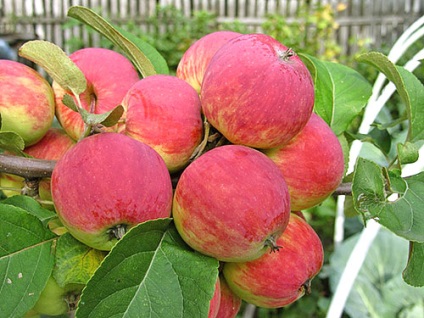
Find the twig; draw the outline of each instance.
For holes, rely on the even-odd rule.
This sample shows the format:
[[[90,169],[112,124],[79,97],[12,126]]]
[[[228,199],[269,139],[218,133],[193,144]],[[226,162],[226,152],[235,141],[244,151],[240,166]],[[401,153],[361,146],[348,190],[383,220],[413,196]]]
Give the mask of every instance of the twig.
[[[14,175],[20,176],[27,179],[46,178],[51,177],[56,161],[21,157],[10,155],[0,154],[0,173],[6,173]],[[333,195],[351,195],[351,183],[343,183],[334,191]]]
[[[347,182],[345,183],[341,183],[335,191],[334,191],[333,195],[337,195],[335,196],[342,195],[351,195],[352,193],[352,184],[351,182]]]
[[[11,155],[0,154],[0,172],[5,173],[16,175],[27,179],[42,178],[46,178],[51,177],[52,172],[55,165],[56,161],[36,159],[32,158],[28,158]]]

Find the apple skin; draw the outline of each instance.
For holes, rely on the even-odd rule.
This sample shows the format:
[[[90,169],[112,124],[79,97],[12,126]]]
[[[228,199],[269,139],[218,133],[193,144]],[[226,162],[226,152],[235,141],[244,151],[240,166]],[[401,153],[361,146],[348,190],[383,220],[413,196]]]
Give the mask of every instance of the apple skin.
[[[172,185],[170,175],[162,158],[150,146],[119,133],[101,133],[84,138],[68,151],[57,163],[52,173],[51,186],[53,201],[58,215],[63,224],[73,236],[90,247],[101,250],[110,250],[115,243],[117,239],[110,231],[121,225],[128,229],[137,224],[153,219],[170,217],[172,201]]]
[[[310,284],[312,279],[318,274],[322,267],[324,255],[322,243],[314,230],[305,220],[291,212],[289,223],[284,232],[276,242],[281,247],[278,252],[265,254],[261,257],[250,262],[228,263],[224,264],[223,269],[223,274],[231,290],[243,300],[259,307],[270,308],[277,308],[286,306],[294,302],[305,294],[310,292]]]
[[[266,149],[279,146],[287,142],[297,134],[306,124],[312,112],[314,103],[314,87],[310,73],[298,56],[292,51],[268,35],[262,34],[245,34],[230,40],[219,49],[211,60],[205,73],[200,93],[203,112],[210,124],[226,137],[231,143],[244,145],[255,148]]]
[[[214,293],[210,302],[210,305],[208,313],[208,318],[216,318],[219,310],[221,299],[221,289],[220,282],[219,278],[218,278],[216,283]]]
[[[213,55],[226,43],[231,39],[243,34],[231,31],[217,31],[208,34],[200,38],[189,47],[183,55],[177,67],[176,76],[186,81],[199,93],[206,69]]]
[[[20,135],[25,142],[25,146],[29,146],[34,144],[40,140],[51,126],[55,115],[55,105],[54,94],[51,86],[37,71],[22,63],[10,60],[0,60],[0,110],[2,122],[1,131],[11,131]]]
[[[130,61],[122,55],[112,50],[101,48],[84,48],[74,52],[68,57],[78,66],[85,76],[87,81],[87,90],[80,95],[81,102],[84,109],[93,113],[99,114],[107,112],[120,104],[127,91],[133,84],[139,80],[139,76],[136,70]],[[54,81],[52,86],[55,93],[56,107],[56,116],[61,125],[70,136],[75,140],[79,140],[83,134],[84,128],[84,123],[79,113],[73,111],[63,104],[62,100],[65,94],[73,95],[72,93],[65,90]],[[104,127],[104,131],[117,132],[121,126],[118,124],[111,127]]]
[[[344,154],[340,143],[337,137],[324,120],[314,113],[302,131],[285,145],[281,147],[263,151],[267,156],[275,162],[283,174],[288,186],[290,194],[292,210],[302,210],[310,208],[319,204],[335,191],[341,182],[344,175]]]
[[[237,145],[225,145],[213,149],[203,154],[189,165],[182,173],[176,186],[173,204],[173,214],[175,225],[181,236],[193,249],[222,261],[244,261],[254,259],[274,248],[272,242],[279,237],[287,225],[290,212],[290,204],[288,190],[283,177],[277,166],[272,161],[259,151],[248,147]]]
[[[187,165],[192,154],[201,141],[203,132],[203,122],[201,116],[200,98],[196,92],[188,83],[183,80],[171,75],[153,75],[140,80],[131,87],[122,102],[126,112],[125,134],[147,144],[157,151],[164,160],[170,172],[174,173]]]
[[[78,300],[84,286],[83,284],[70,284],[63,287],[59,286],[54,278],[51,276],[48,280],[45,287],[41,293],[39,298],[32,310],[39,314],[51,316],[56,316],[65,314],[71,310],[75,310],[75,308],[69,308],[71,307],[76,307]],[[73,302],[69,303],[68,297],[72,298]]]
[[[35,310],[32,309],[26,313],[23,317],[24,318],[40,318],[41,316],[40,314],[35,311]]]
[[[219,277],[220,279],[221,299],[218,313],[216,318],[235,318],[241,307],[242,302],[241,298],[236,295],[229,287],[222,273]]]
[[[51,127],[42,139],[34,145],[25,148],[24,152],[31,156],[35,158],[49,160],[57,160],[61,158],[71,147],[75,145],[75,141],[61,128]]]
[[[75,143],[75,141],[67,135],[63,129],[54,127],[51,127],[40,141],[35,144],[24,149],[25,153],[37,159],[54,160],[60,159]],[[8,187],[20,189],[24,188],[24,179],[21,177],[9,174],[0,174],[0,183],[2,187]],[[51,201],[50,178],[40,179],[39,186],[39,196],[41,200]],[[21,192],[10,190],[3,190],[3,193],[7,196],[19,195]],[[47,205],[45,207],[52,208],[51,206]]]

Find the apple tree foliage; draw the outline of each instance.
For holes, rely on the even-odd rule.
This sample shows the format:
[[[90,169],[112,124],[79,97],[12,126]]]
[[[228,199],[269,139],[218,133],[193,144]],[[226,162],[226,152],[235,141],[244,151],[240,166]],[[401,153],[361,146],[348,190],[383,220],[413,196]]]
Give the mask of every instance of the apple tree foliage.
[[[206,317],[219,269],[219,262],[192,250],[182,241],[170,218],[143,223],[131,229],[108,254],[89,248],[68,234],[52,211],[42,207],[38,202],[27,196],[15,196],[0,201],[0,271],[1,275],[0,312],[5,317],[21,317],[33,307],[51,275],[61,287],[71,283],[86,284],[76,312],[76,317],[138,317],[143,316],[168,317],[171,311],[175,317]],[[402,177],[402,166],[418,160],[420,147],[424,139],[424,87],[415,75],[400,66],[394,65],[383,53],[371,52],[360,55],[357,61],[372,65],[393,83],[405,107],[405,116],[394,123],[376,126],[382,132],[401,121],[407,130],[406,137],[395,144],[395,152],[387,144],[387,135],[375,134],[355,136],[347,132],[353,121],[360,116],[372,92],[372,85],[355,70],[337,63],[322,61],[313,56],[300,55],[314,78],[316,98],[314,111],[326,121],[338,136],[348,153],[349,141],[354,137],[376,145],[387,159],[387,165],[364,158],[358,158],[353,173],[345,178],[346,184],[350,185],[354,208],[363,218],[365,226],[368,219],[373,219],[409,243],[409,253],[406,266],[403,271],[403,280],[413,286],[424,286],[424,173],[420,172],[412,176]],[[169,72],[166,62],[155,49],[126,31],[114,26],[88,8],[75,6],[69,10],[68,15],[86,24],[113,42],[133,63],[142,76]],[[59,47],[45,41],[31,41],[20,47],[20,55],[38,64],[57,82],[77,96],[85,90],[86,82],[83,74]],[[65,100],[66,105],[79,112],[88,126],[101,123],[106,126],[115,124],[124,111],[120,105],[106,114],[90,114],[70,98]],[[0,136],[0,148],[24,155],[24,141],[17,134],[1,131]],[[1,158],[0,172],[7,172],[8,164]]]

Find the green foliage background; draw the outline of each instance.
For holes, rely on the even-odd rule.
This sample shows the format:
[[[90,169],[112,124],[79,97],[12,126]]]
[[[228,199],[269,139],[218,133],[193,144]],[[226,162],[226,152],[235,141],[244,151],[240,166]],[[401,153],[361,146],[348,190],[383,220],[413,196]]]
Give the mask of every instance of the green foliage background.
[[[334,37],[337,27],[334,13],[329,6],[318,6],[312,12],[303,7],[299,12],[299,20],[290,24],[284,17],[274,14],[268,15],[262,26],[263,31],[309,59],[316,56],[315,65],[320,65],[325,69],[332,68],[328,61],[334,61],[355,67],[371,84],[377,73],[376,68],[364,63],[356,63],[355,56],[368,49],[366,40],[358,44],[358,52],[351,56],[344,56],[341,52],[341,46],[335,42]],[[216,16],[205,11],[195,12],[192,17],[188,18],[179,10],[171,6],[157,8],[156,14],[147,21],[149,25],[149,32],[144,32],[133,23],[120,26],[150,44],[159,51],[167,62],[171,73],[175,73],[176,68],[182,56],[192,43],[207,33],[222,29],[231,30],[243,33],[249,33],[248,27],[236,21],[229,24],[218,24]],[[336,206],[335,197],[330,197],[321,205],[305,212],[308,221],[315,229],[323,242],[325,251],[325,262],[327,266],[313,282],[312,294],[299,300],[292,305],[285,308],[273,310],[265,309],[257,309],[257,317],[324,317],[328,309],[331,290],[330,274],[338,260],[333,257],[331,265],[330,260],[334,250],[333,241],[333,234]],[[379,124],[375,127],[371,136],[371,144],[380,150],[375,161],[388,163],[397,155],[395,146],[399,139],[405,139],[406,128],[404,119],[407,115],[407,109],[399,96],[395,95],[387,106],[384,113],[378,117]],[[363,229],[362,218],[352,208],[347,210],[351,213],[345,224],[345,230],[348,237],[355,237],[359,231]],[[356,134],[358,125],[361,120],[361,113],[347,129],[346,142],[350,142],[354,138],[361,138]],[[71,52],[83,47],[91,45],[76,37],[69,40],[66,44],[67,51]],[[101,46],[118,50],[116,46],[106,38],[102,38]],[[64,27],[69,28],[79,23],[75,20],[70,19]],[[424,71],[419,69],[415,74],[422,80]],[[50,242],[42,236],[40,242]],[[397,123],[388,127],[387,123]],[[379,48],[384,52],[388,48]],[[405,261],[405,257],[396,261]],[[238,316],[242,317],[243,309]],[[212,269],[217,264],[211,264]],[[178,248],[179,244],[173,244]]]

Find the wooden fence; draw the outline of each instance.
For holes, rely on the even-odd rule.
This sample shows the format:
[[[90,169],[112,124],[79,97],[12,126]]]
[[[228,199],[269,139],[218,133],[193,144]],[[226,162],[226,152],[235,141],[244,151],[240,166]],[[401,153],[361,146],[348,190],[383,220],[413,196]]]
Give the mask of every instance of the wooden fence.
[[[261,25],[268,13],[278,13],[289,19],[295,19],[300,7],[304,5],[331,4],[335,9],[337,21],[339,25],[337,32],[337,40],[344,52],[349,54],[355,42],[362,39],[369,39],[377,48],[384,44],[391,45],[406,28],[418,18],[424,14],[424,0],[252,0],[136,0],[17,0],[0,0],[0,36],[13,45],[17,46],[24,41],[35,38],[39,38],[51,41],[62,47],[68,39],[75,36],[84,39],[91,35],[79,27],[63,28],[67,20],[66,13],[70,6],[81,5],[95,9],[116,22],[133,21],[141,27],[146,27],[146,19],[155,13],[156,5],[173,5],[189,16],[196,10],[206,10],[217,15],[218,22],[222,23],[236,20],[246,24],[255,32],[261,32]]]

